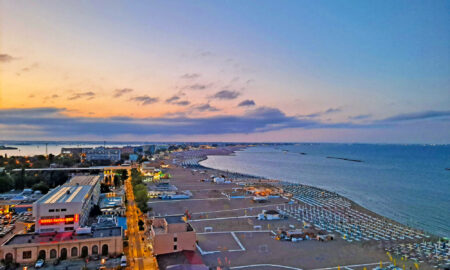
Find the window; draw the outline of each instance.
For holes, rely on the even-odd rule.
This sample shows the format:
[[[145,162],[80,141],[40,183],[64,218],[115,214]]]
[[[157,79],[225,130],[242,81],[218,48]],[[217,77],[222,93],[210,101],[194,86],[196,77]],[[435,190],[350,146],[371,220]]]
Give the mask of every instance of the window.
[[[53,259],[57,257],[57,253],[55,249],[51,249],[50,252],[50,259]]]
[[[174,250],[177,250],[177,245],[174,245]]]
[[[71,257],[75,257],[78,256],[78,251],[77,247],[72,247],[71,252]]]
[[[31,259],[32,255],[32,251],[24,251],[23,254],[23,259]]]
[[[49,212],[54,212],[56,210],[54,209],[49,209]]]
[[[74,227],[65,227],[65,229],[63,230],[68,231],[73,231],[74,229]]]
[[[60,209],[56,209],[56,212],[60,212]]]
[[[174,240],[172,241],[177,242],[177,237],[174,237]]]
[[[68,210],[66,209],[61,209],[61,212],[66,212]]]

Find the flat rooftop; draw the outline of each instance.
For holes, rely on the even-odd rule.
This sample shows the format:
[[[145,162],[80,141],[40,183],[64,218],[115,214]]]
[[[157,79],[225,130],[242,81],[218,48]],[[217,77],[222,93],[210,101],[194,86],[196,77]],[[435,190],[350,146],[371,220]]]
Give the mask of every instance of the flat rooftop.
[[[181,215],[177,215],[179,216],[168,216],[164,217],[165,219],[168,224],[185,223],[185,222],[182,218],[183,216]]]
[[[99,204],[100,208],[107,208],[120,207],[123,205],[122,198],[120,197],[105,197],[101,199]]]
[[[42,244],[59,242],[70,241],[82,240],[94,238],[107,238],[121,236],[122,231],[121,227],[110,227],[108,228],[100,228],[93,231],[92,234],[88,234],[76,235],[71,232],[65,232],[53,234],[45,234],[41,235],[35,234],[17,234],[2,245],[32,244]]]
[[[100,176],[98,175],[79,175],[71,178],[68,183],[64,184],[67,185],[89,185],[93,186],[97,184],[97,183],[100,179]]]
[[[56,188],[39,199],[35,204],[44,204],[61,203],[82,202],[89,193],[92,187],[93,186],[64,186],[66,185]]]

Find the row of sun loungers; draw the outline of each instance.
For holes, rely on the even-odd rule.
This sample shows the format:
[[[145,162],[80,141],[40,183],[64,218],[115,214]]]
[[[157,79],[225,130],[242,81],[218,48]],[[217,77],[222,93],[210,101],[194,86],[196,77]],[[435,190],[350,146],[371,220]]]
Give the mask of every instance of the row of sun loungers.
[[[405,226],[363,213],[351,207],[351,202],[334,193],[325,191],[307,186],[285,183],[282,189],[292,194],[294,199],[303,204],[297,206],[289,205],[277,209],[284,214],[290,216],[299,221],[305,221],[313,224],[316,228],[330,232],[336,232],[342,235],[343,238],[350,242],[354,241],[371,240],[387,240],[391,241],[409,239],[421,239],[428,236],[418,231],[413,230]]]
[[[450,250],[448,241],[438,242],[425,241],[421,243],[402,243],[385,246],[385,251],[389,252],[397,256],[402,257],[406,259],[416,260],[418,262],[426,262],[435,265],[444,265],[450,263]]]

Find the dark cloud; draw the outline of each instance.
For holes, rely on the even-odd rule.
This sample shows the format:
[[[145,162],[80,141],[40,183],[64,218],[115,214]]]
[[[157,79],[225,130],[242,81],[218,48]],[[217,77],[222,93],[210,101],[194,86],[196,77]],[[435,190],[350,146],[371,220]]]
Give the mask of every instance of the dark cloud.
[[[185,94],[181,93],[177,95],[175,95],[165,100],[166,103],[173,104],[181,106],[186,106],[190,104],[190,102],[186,100],[182,101],[180,99],[182,98],[180,97],[184,95]]]
[[[114,90],[113,98],[114,96],[114,98],[118,98],[125,94],[133,92],[135,90],[128,88],[124,88],[122,89],[118,89]]]
[[[387,123],[392,122],[400,122],[416,120],[422,120],[436,118],[445,118],[450,117],[450,111],[423,111],[421,112],[409,113],[405,114],[401,114],[389,117],[378,121],[379,122],[383,122]]]
[[[202,112],[207,111],[214,112],[219,111],[219,109],[210,105],[208,102],[207,104],[205,104],[199,105],[194,107],[195,110],[202,111]]]
[[[82,92],[73,94],[72,96],[67,99],[70,100],[76,100],[81,98],[85,98],[86,100],[90,100],[94,98],[96,94],[94,92],[90,91],[86,92]]]
[[[237,98],[240,94],[240,93],[236,91],[224,90],[223,90],[216,93],[212,96],[212,98],[221,99],[227,99],[229,100]]]
[[[324,114],[328,114],[337,112],[341,112],[342,110],[342,108],[331,108],[327,109],[324,113]]]
[[[53,98],[57,98],[60,97],[56,94],[54,94],[50,97]]]
[[[173,96],[165,100],[166,103],[172,103],[178,101],[180,98],[180,96],[176,95]]]
[[[8,54],[0,54],[0,62],[4,62],[4,63],[12,61],[16,59],[18,59]]]
[[[324,111],[320,112],[318,112],[306,115],[300,115],[300,117],[314,118],[330,114],[340,112],[342,111],[342,108],[338,107],[340,108],[330,108]]]
[[[141,104],[142,105],[149,105],[155,103],[159,101],[159,98],[155,97],[150,97],[147,95],[143,95],[145,96],[137,96],[130,99],[130,100]]]
[[[120,117],[101,118],[89,117],[73,117],[63,114],[64,109],[50,108],[35,108],[33,109],[4,109],[0,110],[0,124],[5,125],[22,125],[35,132],[39,132],[44,135],[51,135],[57,137],[85,135],[103,136],[116,136],[125,134],[142,135],[152,135],[156,134],[169,135],[225,134],[262,132],[287,128],[312,126],[314,122],[300,120],[294,117],[287,116],[277,109],[271,108],[259,108],[248,113],[242,116],[220,116],[212,117],[192,118],[180,116],[176,117],[142,118]],[[203,106],[207,109],[211,106]]]
[[[387,125],[374,123],[365,125],[348,123],[326,123],[311,119],[302,119],[292,116],[288,116],[278,109],[266,107],[259,107],[249,111],[245,114],[240,116],[230,116],[222,115],[210,117],[190,118],[182,114],[175,114],[171,117],[143,118],[121,117],[100,118],[96,117],[74,117],[64,114],[68,110],[56,108],[47,107],[43,108],[13,109],[0,109],[0,124],[10,128],[19,126],[30,134],[39,134],[43,136],[64,137],[88,136],[111,137],[125,135],[143,136],[156,135],[188,135],[233,134],[247,134],[261,132],[275,131],[292,128],[313,129],[328,128],[348,129],[359,128],[383,128]],[[421,119],[432,119],[450,116],[450,111],[432,112],[399,115],[387,118],[382,121],[389,121],[389,126],[395,126],[397,122]],[[209,104],[204,104],[204,109],[210,108]]]
[[[361,120],[370,118],[373,115],[369,114],[360,114],[362,115],[350,116],[349,115],[348,119],[355,120]]]
[[[185,73],[187,74],[182,74],[184,75],[180,76],[180,78],[185,79],[195,79],[200,77],[201,75],[198,73]]]
[[[241,102],[237,105],[240,107],[253,106],[255,106],[255,102],[252,100],[245,100]]]
[[[190,104],[190,102],[186,100],[182,101],[180,101],[173,103],[180,106],[186,106]]]
[[[212,84],[194,84],[190,85],[187,85],[183,87],[182,88],[182,89],[191,90],[204,90],[212,86],[210,85]]]

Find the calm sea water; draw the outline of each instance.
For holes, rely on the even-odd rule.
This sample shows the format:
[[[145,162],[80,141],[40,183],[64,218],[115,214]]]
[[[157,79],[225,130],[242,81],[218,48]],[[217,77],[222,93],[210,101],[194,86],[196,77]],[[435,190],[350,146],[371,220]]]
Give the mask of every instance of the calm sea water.
[[[446,170],[450,165],[450,145],[382,145],[360,144],[300,144],[296,145],[251,147],[238,152],[233,156],[209,156],[207,160],[200,163],[204,166],[224,170],[243,173],[315,186],[336,192],[377,213],[408,225],[442,236],[450,236],[450,170]],[[358,162],[326,158],[330,156],[364,161]]]

